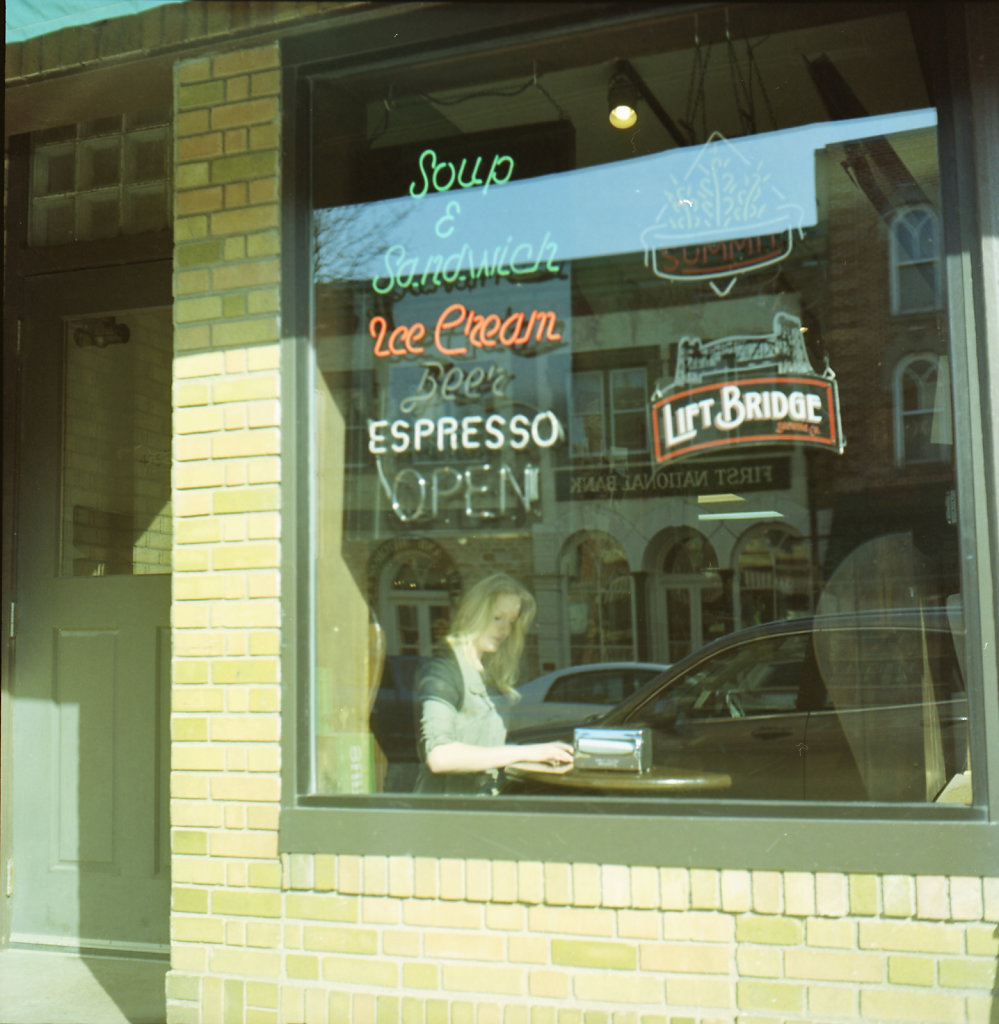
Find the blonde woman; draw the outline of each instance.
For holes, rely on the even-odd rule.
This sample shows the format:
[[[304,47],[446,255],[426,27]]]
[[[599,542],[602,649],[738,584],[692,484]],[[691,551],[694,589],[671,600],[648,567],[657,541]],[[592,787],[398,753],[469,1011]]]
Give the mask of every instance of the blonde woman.
[[[514,702],[518,696],[514,687],[526,632],[534,618],[536,603],[529,591],[512,577],[499,572],[478,582],[463,596],[446,643],[446,653],[427,664],[417,679],[418,738],[422,764],[416,787],[417,792],[453,794],[496,793],[499,769],[519,761],[540,762],[568,770],[573,763],[570,746],[558,742],[519,746],[506,744],[506,729],[489,690],[507,695]]]

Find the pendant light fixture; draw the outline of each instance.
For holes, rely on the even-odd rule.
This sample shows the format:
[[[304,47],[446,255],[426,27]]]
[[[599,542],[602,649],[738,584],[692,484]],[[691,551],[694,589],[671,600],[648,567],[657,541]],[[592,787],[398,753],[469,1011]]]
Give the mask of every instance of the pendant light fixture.
[[[637,106],[639,91],[635,84],[624,68],[624,63],[619,63],[611,79],[608,90],[609,121],[613,127],[622,130],[632,127],[637,121]]]
[[[608,88],[608,114],[610,123],[615,129],[624,130],[635,125],[638,120],[637,102],[639,98],[643,100],[677,145],[686,146],[692,142],[673,121],[631,64],[625,60],[620,60],[615,65]]]

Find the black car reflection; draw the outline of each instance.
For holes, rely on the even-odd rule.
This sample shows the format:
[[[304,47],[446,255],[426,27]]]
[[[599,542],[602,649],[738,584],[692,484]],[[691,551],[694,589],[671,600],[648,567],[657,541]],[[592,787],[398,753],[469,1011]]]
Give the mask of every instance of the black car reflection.
[[[601,770],[555,779],[528,770],[509,773],[507,792],[559,792],[663,793],[669,780],[726,779],[723,786],[676,785],[672,791],[692,795],[717,794],[732,798],[785,800],[923,802],[935,799],[948,781],[967,766],[967,703],[958,652],[964,650],[961,619],[943,608],[801,618],[773,623],[734,633],[686,657],[607,714],[589,719],[586,724],[622,728],[649,727],[653,735],[653,768],[645,785],[642,777]],[[512,743],[574,738],[572,724],[520,731],[511,736]]]

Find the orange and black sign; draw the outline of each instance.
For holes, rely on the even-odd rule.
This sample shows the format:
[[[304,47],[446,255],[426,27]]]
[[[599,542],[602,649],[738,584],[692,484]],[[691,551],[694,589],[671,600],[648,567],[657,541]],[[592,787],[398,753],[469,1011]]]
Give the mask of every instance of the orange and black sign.
[[[704,384],[675,392],[653,402],[652,413],[655,459],[659,464],[684,456],[740,445],[806,444],[841,452],[844,444],[838,414],[838,397],[835,380],[817,376],[787,377],[771,376]]]

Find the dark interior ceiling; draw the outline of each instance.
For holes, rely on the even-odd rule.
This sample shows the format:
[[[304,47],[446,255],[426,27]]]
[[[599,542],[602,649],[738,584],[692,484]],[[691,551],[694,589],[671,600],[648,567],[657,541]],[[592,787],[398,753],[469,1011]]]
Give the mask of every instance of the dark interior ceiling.
[[[914,54],[908,16],[903,8],[890,5],[767,4],[660,17],[636,25],[575,36],[570,41],[528,45],[483,59],[455,56],[424,63],[387,78],[385,68],[338,82],[346,97],[366,104],[369,139],[379,148],[427,139],[565,119],[572,123],[577,141],[576,167],[674,148],[678,142],[641,101],[638,124],[623,132],[608,126],[606,97],[615,62],[608,54],[628,58],[658,102],[696,145],[716,130],[727,138],[830,119],[830,113],[810,75],[806,61],[824,55],[834,65],[867,114],[913,107],[913,97],[929,98],[922,69]]]

